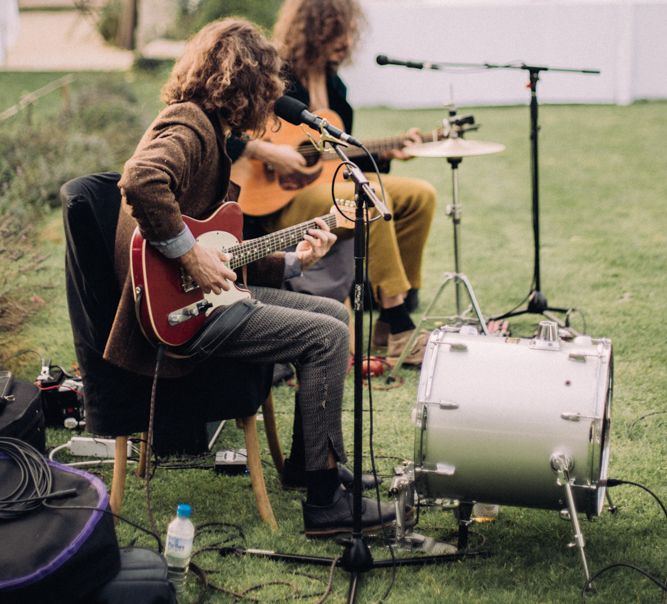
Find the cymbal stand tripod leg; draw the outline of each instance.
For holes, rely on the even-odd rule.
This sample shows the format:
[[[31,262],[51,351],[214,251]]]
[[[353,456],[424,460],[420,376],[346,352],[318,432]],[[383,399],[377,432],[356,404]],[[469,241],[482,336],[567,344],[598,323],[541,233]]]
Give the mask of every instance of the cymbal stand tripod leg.
[[[420,319],[411,337],[385,381],[389,383],[395,381],[396,375],[412,348],[422,328],[426,324],[441,321],[453,321],[460,324],[466,322],[465,314],[462,310],[462,286],[464,287],[483,334],[488,336],[488,329],[470,281],[465,274],[460,271],[461,256],[460,251],[460,238],[459,229],[461,222],[461,206],[459,202],[458,166],[462,160],[458,158],[448,158],[452,171],[452,203],[447,209],[447,216],[452,218],[453,232],[454,262],[455,271],[444,273],[444,279],[434,297]],[[447,285],[453,281],[455,289],[455,296],[456,314],[452,316],[431,316],[431,312],[435,307]]]

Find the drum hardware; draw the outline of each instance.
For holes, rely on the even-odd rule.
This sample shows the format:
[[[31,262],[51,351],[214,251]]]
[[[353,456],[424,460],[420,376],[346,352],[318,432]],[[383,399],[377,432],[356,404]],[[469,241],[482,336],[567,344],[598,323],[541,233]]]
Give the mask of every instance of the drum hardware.
[[[572,485],[573,481],[570,477],[570,473],[574,466],[574,460],[570,457],[560,452],[557,452],[551,455],[550,464],[557,477],[557,484],[563,487],[566,496],[567,504],[567,508],[572,524],[574,536],[574,542],[570,543],[568,547],[576,547],[579,553],[587,583],[591,580],[585,550],[585,540],[579,522],[576,507],[572,490]]]
[[[457,330],[449,326],[432,331],[425,353],[413,416],[415,427],[414,476],[416,494],[422,499],[450,498],[458,500],[459,549],[465,549],[472,505],[476,502],[557,510],[572,523],[574,540],[587,580],[589,573],[578,512],[585,513],[591,521],[603,511],[606,496],[610,511],[615,510],[606,487],[609,456],[610,413],[613,384],[613,361],[611,343],[608,339],[578,336],[570,340],[560,338],[556,323],[542,325],[536,338],[485,338],[465,324]],[[534,345],[541,340],[554,343],[552,347]]]
[[[490,142],[467,140],[462,138],[464,131],[463,124],[458,123],[454,114],[442,121],[450,132],[450,137],[442,141],[411,145],[405,150],[415,157],[434,157],[445,158],[451,167],[452,179],[452,203],[447,206],[445,215],[452,220],[454,257],[454,271],[444,273],[442,283],[420,319],[411,337],[386,380],[387,384],[396,380],[396,375],[413,346],[416,339],[426,324],[439,325],[446,323],[453,323],[457,325],[475,323],[485,335],[488,335],[487,326],[468,276],[461,272],[459,227],[461,223],[462,207],[459,200],[458,168],[464,157],[469,157],[496,153],[505,149],[504,145]],[[431,314],[446,287],[450,282],[454,284],[456,313],[452,316],[440,316]],[[471,305],[464,312],[462,308],[462,290],[464,288]],[[471,309],[474,313],[474,318],[469,317]]]
[[[413,552],[417,551],[436,555],[443,554],[451,554],[463,552],[467,547],[468,541],[468,527],[472,522],[470,514],[464,515],[459,521],[459,529],[457,537],[457,546],[422,535],[413,531],[414,523],[407,522],[405,517],[407,506],[414,507],[416,502],[415,487],[414,464],[410,462],[404,462],[403,465],[395,468],[395,474],[388,492],[394,498],[396,514],[396,530],[394,547],[401,550]],[[489,555],[484,552],[478,552],[478,555]],[[457,504],[457,510],[461,505]]]

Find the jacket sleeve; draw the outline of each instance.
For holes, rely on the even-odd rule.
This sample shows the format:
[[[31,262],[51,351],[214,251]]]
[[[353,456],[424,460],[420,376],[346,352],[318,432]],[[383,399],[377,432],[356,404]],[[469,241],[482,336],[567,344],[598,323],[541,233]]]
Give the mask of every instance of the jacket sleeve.
[[[158,118],[152,127],[154,133],[139,145],[135,153],[126,163],[119,185],[133,216],[137,221],[144,237],[152,241],[162,241],[171,239],[179,235],[185,227],[178,202],[180,194],[195,179],[197,171],[206,152],[202,128],[206,128],[206,123],[197,123],[196,119],[189,123]]]

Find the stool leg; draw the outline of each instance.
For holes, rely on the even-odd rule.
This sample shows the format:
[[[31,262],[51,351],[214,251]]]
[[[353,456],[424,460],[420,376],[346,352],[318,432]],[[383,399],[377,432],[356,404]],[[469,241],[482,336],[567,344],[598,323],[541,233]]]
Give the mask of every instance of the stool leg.
[[[256,500],[259,513],[262,520],[274,529],[278,527],[267,493],[261,461],[259,449],[259,444],[256,426],[256,416],[243,417],[242,423],[244,432],[247,455],[247,464],[250,475],[252,487]]]
[[[271,455],[278,474],[282,474],[284,466],[284,458],[277,430],[272,394],[270,392],[262,407],[262,412],[267,439]]]
[[[115,451],[113,473],[110,497],[110,503],[111,511],[115,514],[119,514],[121,510],[123,501],[126,476],[127,458],[127,436],[119,436],[115,438]],[[114,522],[117,523],[118,519],[114,517]]]

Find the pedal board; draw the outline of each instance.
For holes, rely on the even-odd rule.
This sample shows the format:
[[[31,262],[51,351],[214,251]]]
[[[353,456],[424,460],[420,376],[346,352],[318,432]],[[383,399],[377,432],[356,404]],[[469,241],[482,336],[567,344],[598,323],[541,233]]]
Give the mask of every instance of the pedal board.
[[[247,449],[225,449],[217,452],[216,453],[214,465],[216,472],[232,475],[237,475],[247,473]]]

